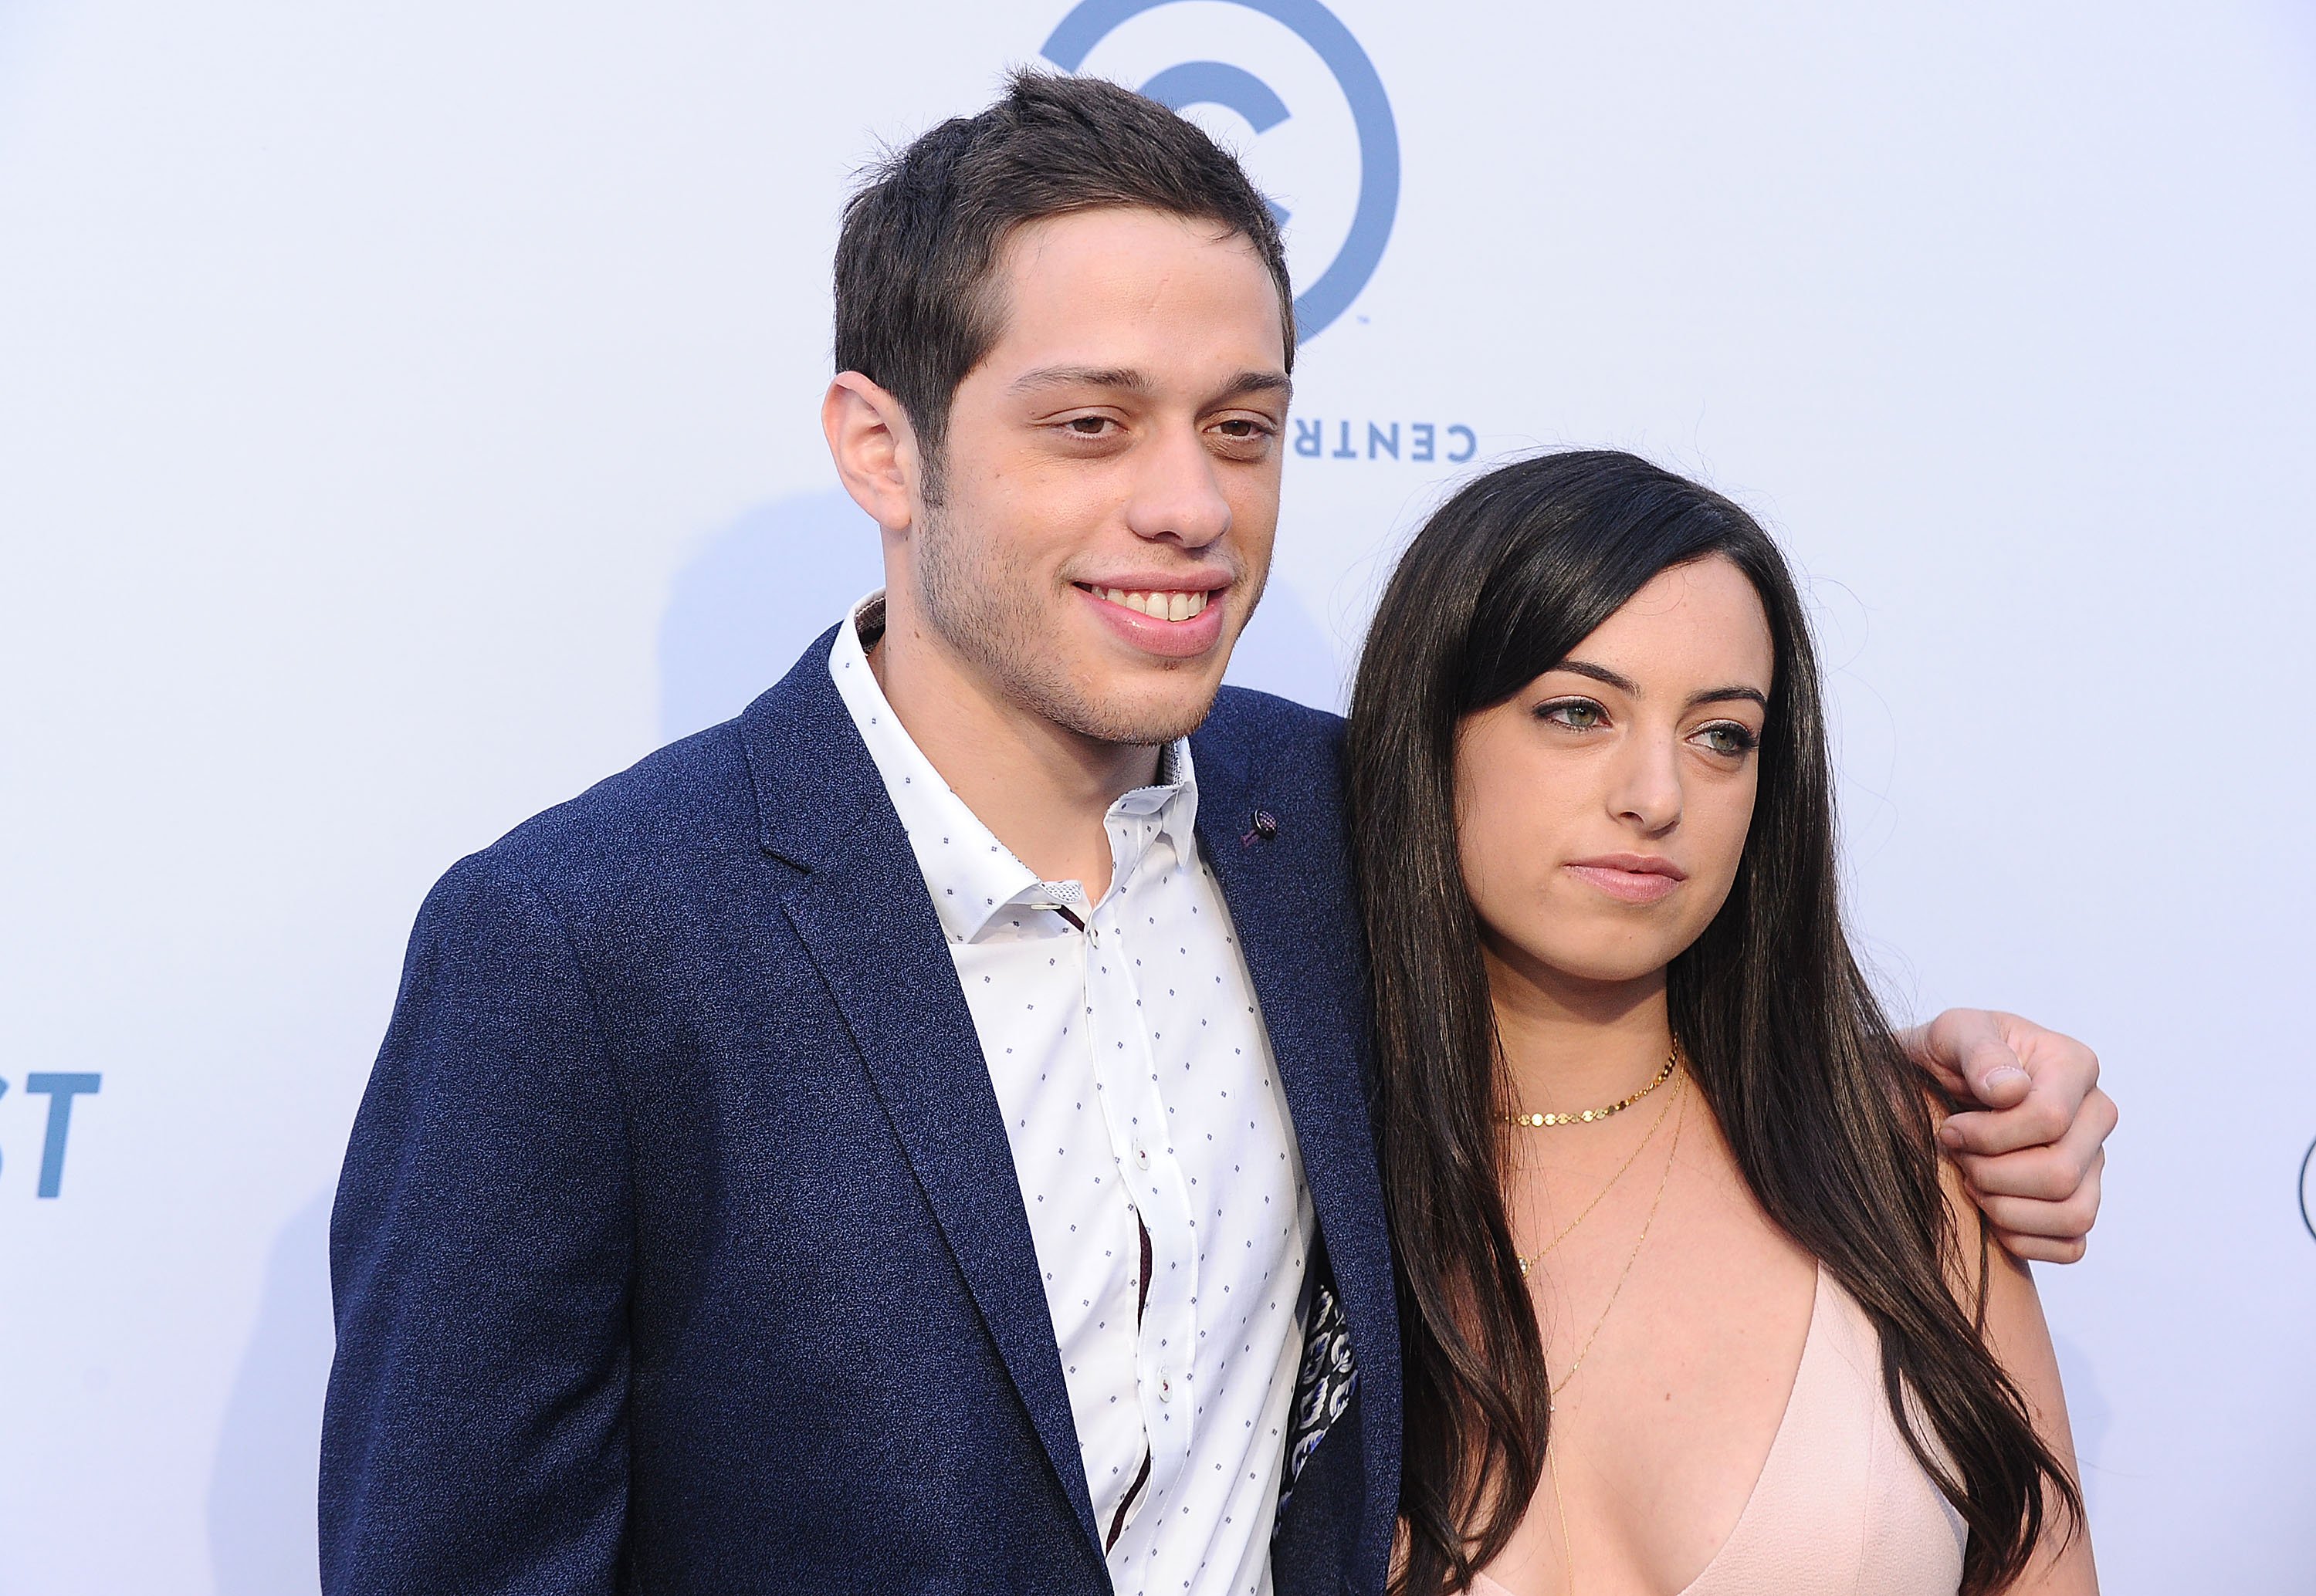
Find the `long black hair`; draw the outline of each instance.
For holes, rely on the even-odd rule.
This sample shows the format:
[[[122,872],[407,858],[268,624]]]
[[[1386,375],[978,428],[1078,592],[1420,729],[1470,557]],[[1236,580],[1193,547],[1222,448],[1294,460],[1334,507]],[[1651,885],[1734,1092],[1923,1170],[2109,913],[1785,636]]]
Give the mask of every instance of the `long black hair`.
[[[1916,1457],[1969,1526],[1963,1592],[1994,1591],[2022,1571],[2057,1511],[2079,1522],[2077,1492],[1948,1283],[1967,1274],[1942,1195],[1926,1082],[1900,1048],[1849,948],[1839,901],[1831,765],[1822,691],[1804,610],[1784,557],[1752,518],[1728,499],[1629,454],[1592,450],[1544,455],[1489,473],[1459,491],[1412,541],[1374,616],[1355,687],[1347,747],[1352,837],[1370,953],[1384,1181],[1401,1271],[1405,1361],[1404,1560],[1393,1589],[1408,1596],[1460,1590],[1510,1542],[1541,1481],[1551,1407],[1542,1342],[1501,1199],[1505,1146],[1494,1117],[1510,1100],[1474,913],[1458,867],[1453,766],[1458,726],[1550,669],[1661,571],[1717,555],[1750,579],[1770,625],[1775,669],[1750,828],[1729,900],[1667,975],[1670,1026],[1752,1192],[1768,1216],[1849,1290],[1880,1332],[1884,1390]]]

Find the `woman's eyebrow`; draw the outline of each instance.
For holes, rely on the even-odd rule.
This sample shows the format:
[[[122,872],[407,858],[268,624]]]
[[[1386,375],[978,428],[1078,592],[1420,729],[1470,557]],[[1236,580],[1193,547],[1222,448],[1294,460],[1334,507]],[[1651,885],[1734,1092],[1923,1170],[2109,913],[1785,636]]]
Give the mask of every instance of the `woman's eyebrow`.
[[[1759,705],[1765,711],[1768,708],[1766,694],[1750,687],[1729,686],[1703,691],[1692,696],[1688,701],[1688,706],[1692,708],[1708,703],[1740,701],[1750,702]]]
[[[1630,696],[1638,696],[1642,693],[1637,684],[1631,679],[1606,667],[1580,660],[1569,659],[1563,661],[1554,667],[1554,670],[1565,671],[1585,677],[1617,689]]]
[[[1647,697],[1637,682],[1622,672],[1614,672],[1606,665],[1595,665],[1590,661],[1562,661],[1551,669],[1563,669],[1574,677],[1590,677],[1599,683],[1635,697]],[[1688,694],[1688,709],[1696,709],[1697,705],[1730,705],[1739,701],[1769,709],[1769,695],[1758,688],[1706,688],[1700,693]]]
[[[1607,667],[1585,661],[1570,659],[1560,662],[1552,669],[1588,678],[1637,698],[1644,696],[1643,690],[1632,679]],[[1704,690],[1690,696],[1686,705],[1692,708],[1704,704],[1737,701],[1752,702],[1766,710],[1768,706],[1767,696],[1759,690],[1748,686],[1733,685]]]

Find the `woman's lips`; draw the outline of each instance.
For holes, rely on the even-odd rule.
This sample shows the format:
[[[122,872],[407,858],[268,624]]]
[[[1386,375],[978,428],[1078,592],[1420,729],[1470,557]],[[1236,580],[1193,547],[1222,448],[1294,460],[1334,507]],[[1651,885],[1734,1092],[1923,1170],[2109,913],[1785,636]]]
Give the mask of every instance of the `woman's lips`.
[[[1620,901],[1635,904],[1655,903],[1669,896],[1686,878],[1686,872],[1661,857],[1626,855],[1613,855],[1571,862],[1563,866],[1571,873]]]

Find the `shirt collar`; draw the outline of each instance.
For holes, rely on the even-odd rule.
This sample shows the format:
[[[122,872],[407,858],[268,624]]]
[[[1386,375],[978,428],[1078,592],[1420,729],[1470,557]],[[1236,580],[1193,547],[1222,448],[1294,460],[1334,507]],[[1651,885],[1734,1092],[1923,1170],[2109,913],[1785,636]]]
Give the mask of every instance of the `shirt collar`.
[[[884,631],[884,593],[879,589],[853,606],[830,652],[830,669],[836,687],[877,767],[904,829],[948,941],[973,942],[1008,908],[1067,905],[1082,918],[1090,909],[1079,882],[1045,882],[996,838],[940,776],[893,713],[866,655]],[[1159,783],[1129,792],[1115,801],[1104,816],[1113,856],[1112,893],[1130,881],[1155,843],[1166,839],[1179,859],[1192,857],[1197,799],[1195,772],[1187,739],[1179,739],[1162,749]]]

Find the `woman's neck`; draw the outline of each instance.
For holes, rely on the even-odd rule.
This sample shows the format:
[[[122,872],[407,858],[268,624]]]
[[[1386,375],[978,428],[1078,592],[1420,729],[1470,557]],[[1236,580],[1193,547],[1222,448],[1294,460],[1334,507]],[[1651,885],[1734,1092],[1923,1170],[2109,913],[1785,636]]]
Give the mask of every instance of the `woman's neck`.
[[[1664,971],[1625,982],[1590,981],[1544,967],[1511,950],[1489,944],[1483,946],[1497,1025],[1519,1112],[1576,1112],[1615,1101],[1643,1086],[1662,1067],[1671,1044]]]

